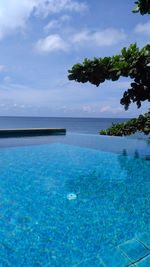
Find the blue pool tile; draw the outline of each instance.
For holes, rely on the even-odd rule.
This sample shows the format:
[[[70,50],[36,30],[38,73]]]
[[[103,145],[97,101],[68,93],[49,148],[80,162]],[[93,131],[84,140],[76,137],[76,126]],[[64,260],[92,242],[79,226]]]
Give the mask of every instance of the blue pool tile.
[[[0,267],[12,267],[11,261],[10,263],[7,259],[1,259],[0,263]]]
[[[78,267],[107,267],[100,258],[96,257],[93,258],[87,259],[86,259],[82,261],[79,265],[76,266]],[[73,266],[73,267],[77,267],[75,266],[77,265]]]
[[[115,248],[105,249],[101,254],[100,252],[100,256],[102,260],[107,267],[125,267],[131,264],[130,260],[125,256],[123,254],[119,249]]]
[[[135,239],[131,239],[133,240],[130,240],[120,245],[119,247],[127,256],[132,262],[133,263],[141,259],[147,255],[149,254],[149,250],[144,247],[144,245],[139,242]]]
[[[144,244],[144,246],[148,248],[149,250],[150,248],[150,233],[148,232],[144,232],[144,233],[137,235],[136,238],[137,240]]]
[[[150,265],[150,255],[147,256],[143,259],[138,262],[137,262],[135,266],[138,267],[149,267]]]
[[[76,267],[80,266],[99,267],[116,267],[135,266],[122,251],[115,247],[134,237],[136,232],[141,233],[148,231],[149,213],[148,215],[149,205],[147,198],[149,191],[149,179],[150,167],[149,162],[142,160],[110,153],[105,153],[100,151],[68,145],[58,144],[50,144],[50,145],[16,148],[0,149],[0,247],[0,267],[3,261],[2,267]],[[74,193],[78,198],[70,200],[66,197],[70,193]]]

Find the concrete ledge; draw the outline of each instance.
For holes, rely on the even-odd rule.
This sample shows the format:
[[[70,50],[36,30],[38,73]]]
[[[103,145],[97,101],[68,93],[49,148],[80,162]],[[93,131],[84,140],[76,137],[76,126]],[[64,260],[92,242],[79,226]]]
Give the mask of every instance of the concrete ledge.
[[[0,129],[0,138],[15,137],[33,136],[41,136],[58,135],[65,135],[66,133],[66,129],[60,128],[21,128],[19,129]]]

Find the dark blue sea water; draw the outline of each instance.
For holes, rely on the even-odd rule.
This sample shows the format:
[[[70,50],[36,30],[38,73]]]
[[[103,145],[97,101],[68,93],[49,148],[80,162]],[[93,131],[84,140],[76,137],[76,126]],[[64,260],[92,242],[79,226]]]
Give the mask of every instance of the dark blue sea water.
[[[0,117],[0,128],[24,128],[37,127],[62,128],[66,128],[68,133],[69,132],[80,133],[98,134],[100,129],[105,129],[109,127],[114,123],[119,123],[128,119],[108,118],[71,118],[55,117],[57,118],[51,117]]]

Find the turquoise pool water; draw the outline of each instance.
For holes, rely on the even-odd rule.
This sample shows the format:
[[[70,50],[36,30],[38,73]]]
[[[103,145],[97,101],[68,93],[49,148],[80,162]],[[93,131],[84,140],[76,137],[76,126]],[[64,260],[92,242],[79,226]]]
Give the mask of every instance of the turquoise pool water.
[[[148,197],[150,192],[149,180],[150,176],[150,161],[138,157],[137,150],[134,156],[127,156],[125,150],[122,154],[74,145],[54,142],[50,144],[29,146],[0,148],[0,266],[31,266],[68,267],[85,266],[89,267],[102,266],[121,267],[128,263],[113,263],[111,251],[125,242],[132,239],[142,233],[149,232],[149,201]]]

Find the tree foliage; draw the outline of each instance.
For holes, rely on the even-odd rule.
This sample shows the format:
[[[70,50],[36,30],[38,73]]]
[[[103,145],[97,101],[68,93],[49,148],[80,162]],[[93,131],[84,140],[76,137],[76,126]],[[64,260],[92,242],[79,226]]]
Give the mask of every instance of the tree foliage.
[[[72,70],[69,70],[69,77],[68,75],[69,80],[73,80],[84,83],[89,82],[97,86],[98,86],[106,80],[110,80],[114,81],[118,80],[120,76],[126,77],[130,77],[133,81],[130,88],[125,92],[121,100],[120,99],[121,104],[125,106],[127,110],[131,102],[136,102],[138,109],[141,105],[141,102],[146,100],[150,101],[150,65],[149,67],[150,59],[150,45],[145,46],[142,50],[139,49],[136,44],[131,44],[128,49],[124,48],[121,50],[121,54],[111,57],[98,58],[94,58],[94,60],[85,59],[83,64],[77,64],[72,67]]]
[[[150,14],[150,0],[139,0],[135,2],[136,6],[136,7],[133,11],[134,13],[139,12],[140,12],[141,15],[148,14]]]
[[[85,59],[82,64],[79,63],[74,65],[70,71],[68,76],[69,80],[73,80],[84,83],[89,82],[94,85],[98,86],[107,80],[117,81],[121,77],[129,77],[132,81],[130,87],[124,93],[120,101],[121,104],[124,105],[125,110],[127,110],[131,103],[136,103],[137,107],[140,108],[143,101],[150,101],[150,44],[147,45],[141,49],[138,48],[136,44],[131,44],[128,49],[124,47],[119,55],[116,55],[111,57],[97,58],[95,57],[93,60]],[[133,119],[130,121],[125,123],[113,125],[112,127],[105,131],[101,130],[100,134],[116,135],[125,135],[133,133],[137,131],[142,131],[146,134],[150,133],[150,111],[147,114],[139,116],[139,119]],[[150,0],[140,0],[136,2],[137,8],[132,12],[140,12],[142,15],[146,14],[150,14]]]
[[[102,135],[109,135],[120,136],[133,134],[137,132],[137,131],[142,132],[147,135],[150,134],[150,112],[147,113],[143,115],[141,115],[137,118],[132,119],[126,122],[115,124],[111,125],[113,126],[111,127],[106,130],[101,130],[100,133]]]

